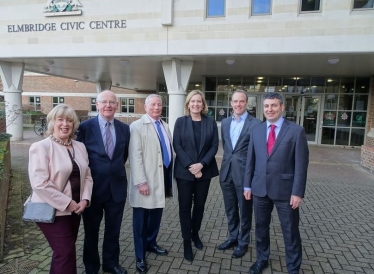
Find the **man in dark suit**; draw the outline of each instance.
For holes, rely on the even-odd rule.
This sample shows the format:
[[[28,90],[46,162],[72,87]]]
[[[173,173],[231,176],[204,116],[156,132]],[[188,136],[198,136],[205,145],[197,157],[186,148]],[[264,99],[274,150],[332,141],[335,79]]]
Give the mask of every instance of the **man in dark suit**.
[[[85,235],[84,239],[83,260],[85,267],[86,273],[98,273],[100,268],[100,259],[98,249],[100,223],[105,212],[105,227],[102,252],[102,267],[104,272],[120,274],[127,273],[119,264],[119,257],[120,251],[119,242],[119,238],[122,220],[127,193],[127,181],[125,165],[128,155],[128,149],[130,137],[130,133],[129,126],[115,119],[114,116],[118,106],[116,94],[106,89],[97,96],[96,104],[99,114],[97,117],[83,122],[78,129],[77,140],[83,142],[87,149],[92,176],[94,182],[90,206],[84,211],[83,216]]]
[[[233,116],[224,119],[221,123],[221,135],[223,151],[223,156],[220,174],[220,183],[224,200],[226,214],[228,221],[228,230],[229,234],[227,240],[218,246],[218,250],[225,250],[236,246],[232,255],[233,258],[239,258],[245,255],[248,248],[250,237],[250,233],[252,222],[252,200],[246,200],[243,195],[243,180],[249,140],[250,140],[250,130],[256,125],[262,122],[247,113],[248,96],[244,90],[238,90],[233,93],[231,101],[231,105],[233,109]]]
[[[285,245],[286,261],[288,272],[294,274],[299,273],[300,266],[302,261],[302,248],[299,227],[299,207],[305,192],[309,159],[309,151],[304,128],[283,118],[284,105],[282,96],[277,93],[267,93],[264,97],[263,105],[266,121],[254,127],[251,133],[251,138],[248,148],[248,154],[244,179],[244,196],[248,201],[252,195],[255,216],[257,261],[250,267],[249,274],[258,274],[269,265],[270,243],[269,228],[272,210],[275,204],[281,225]]]

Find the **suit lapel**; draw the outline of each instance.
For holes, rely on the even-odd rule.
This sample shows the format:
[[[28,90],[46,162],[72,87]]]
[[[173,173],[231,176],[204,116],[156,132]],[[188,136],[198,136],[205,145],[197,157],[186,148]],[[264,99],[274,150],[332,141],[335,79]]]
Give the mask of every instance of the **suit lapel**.
[[[101,132],[99,125],[98,117],[94,118],[96,119],[92,119],[92,132],[94,137],[97,142],[98,146],[102,151],[105,155],[106,153],[105,148]]]
[[[207,117],[203,116],[201,118],[201,132],[200,141],[199,152],[198,154],[199,156],[203,148],[205,139],[206,139],[207,133],[206,128],[207,130]]]
[[[230,131],[231,121],[232,117],[229,117],[229,119],[225,121],[224,126],[223,124],[224,129],[223,131],[226,136],[226,140],[228,140],[227,143],[228,141],[228,146],[231,150],[232,151],[235,149],[232,146],[231,136]]]
[[[244,125],[243,126],[240,134],[235,146],[234,151],[235,149],[238,145],[238,144],[246,133],[250,126],[250,119],[249,114],[247,118],[244,122]]]

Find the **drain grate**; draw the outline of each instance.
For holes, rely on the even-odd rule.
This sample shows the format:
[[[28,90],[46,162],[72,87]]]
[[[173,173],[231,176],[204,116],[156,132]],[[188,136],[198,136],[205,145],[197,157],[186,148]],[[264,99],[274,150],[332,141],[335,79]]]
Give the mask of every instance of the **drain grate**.
[[[40,262],[27,260],[25,259],[16,259],[9,262],[9,263],[4,266],[0,268],[0,273],[3,274],[26,274],[32,271]]]

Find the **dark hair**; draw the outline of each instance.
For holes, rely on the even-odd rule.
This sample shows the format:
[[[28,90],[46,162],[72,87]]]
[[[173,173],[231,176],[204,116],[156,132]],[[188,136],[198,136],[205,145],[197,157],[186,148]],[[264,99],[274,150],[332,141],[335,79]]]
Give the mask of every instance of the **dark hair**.
[[[263,98],[263,101],[267,99],[278,99],[280,101],[280,105],[284,104],[283,103],[283,96],[280,94],[276,92],[268,92],[270,93],[266,93]]]

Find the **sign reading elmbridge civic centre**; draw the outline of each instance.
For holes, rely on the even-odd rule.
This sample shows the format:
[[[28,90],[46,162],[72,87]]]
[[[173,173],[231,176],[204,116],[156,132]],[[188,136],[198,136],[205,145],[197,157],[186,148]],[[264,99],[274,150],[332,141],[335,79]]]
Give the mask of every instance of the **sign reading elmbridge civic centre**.
[[[65,31],[74,30],[97,29],[107,29],[126,28],[126,20],[108,20],[104,21],[94,21],[86,22],[82,21],[78,22],[63,22],[58,24],[54,23],[25,24],[17,25],[7,25],[7,29],[9,33],[14,32],[32,32],[51,31],[55,31],[60,30]]]

